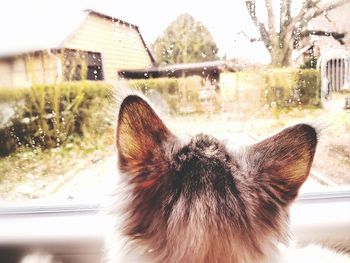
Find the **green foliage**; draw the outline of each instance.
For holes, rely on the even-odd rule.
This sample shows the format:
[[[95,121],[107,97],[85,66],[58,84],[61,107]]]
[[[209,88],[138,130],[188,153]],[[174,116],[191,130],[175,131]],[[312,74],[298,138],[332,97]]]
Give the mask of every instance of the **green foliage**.
[[[142,92],[142,93],[147,94],[150,90],[154,90],[160,94],[167,104],[171,112],[177,111],[177,105],[179,97],[179,89],[178,91],[179,83],[179,79],[173,78],[162,78],[158,79],[153,79],[137,80],[133,80],[129,81],[130,87]]]
[[[245,71],[233,73],[221,73],[220,78],[219,89],[216,89],[214,95],[210,99],[210,103],[201,100],[201,94],[205,88],[205,83],[200,77],[174,78],[169,78],[138,80],[129,81],[129,85],[147,95],[157,92],[164,100],[170,112],[174,114],[194,112],[207,112],[208,103],[211,107],[211,111],[217,111],[222,107],[227,109],[232,107],[247,112],[252,111],[256,111],[261,107],[267,105],[271,108],[279,109],[300,106],[320,106],[320,82],[319,71],[311,69],[277,68],[270,68],[262,71]]]
[[[208,30],[202,23],[197,21],[189,14],[182,14],[173,22],[167,27],[162,36],[158,37],[156,41],[153,43],[152,48],[158,62],[167,64],[186,63],[208,61],[218,59],[217,55],[218,49],[216,43],[215,43],[211,34]]]
[[[18,146],[23,146],[43,149],[60,147],[73,135],[82,136],[93,139],[93,135],[102,133],[111,128],[111,120],[106,113],[112,87],[106,83],[100,82],[78,81],[80,82],[67,82],[54,85],[35,85],[30,88],[23,89],[7,88],[0,89],[0,155],[5,155],[15,151]],[[159,96],[164,100],[168,111],[173,114],[184,113],[219,111],[222,105],[240,102],[238,109],[244,110],[245,104],[253,110],[258,110],[258,106],[267,105],[272,108],[278,109],[306,105],[320,106],[320,81],[319,72],[312,69],[271,68],[264,71],[253,71],[221,74],[220,79],[219,89],[205,81],[200,77],[150,79],[129,81],[130,87],[138,90],[150,97]],[[2,116],[10,107],[10,118]]]
[[[8,121],[0,126],[0,154],[5,155],[14,151],[17,146],[37,147],[43,149],[58,147],[68,139],[73,134],[82,136],[92,132],[102,132],[103,128],[108,126],[108,120],[105,116],[105,108],[112,89],[110,85],[104,83],[94,82],[82,81],[80,82],[69,82],[52,85],[35,85],[30,88],[24,89],[0,89],[1,96],[2,100],[0,106],[7,107],[12,107],[14,112]]]
[[[171,114],[200,112],[215,111],[219,109],[219,94],[214,90],[209,102],[200,99],[200,93],[205,84],[202,78],[198,76],[192,76],[194,77],[180,78],[161,78],[157,79],[135,80],[129,81],[130,87],[140,91],[147,96],[157,93],[160,95],[165,102]],[[211,104],[209,108],[207,104]]]
[[[265,85],[265,101],[269,106],[278,108],[285,107],[305,105],[319,106],[321,102],[320,97],[320,75],[319,71],[311,69],[280,68],[282,69],[270,69],[266,71],[264,75]]]
[[[11,102],[19,101],[24,98],[27,93],[28,89],[29,88],[16,88],[10,87],[12,88],[5,87],[1,87],[0,90],[0,103],[4,103]]]
[[[311,57],[311,58],[307,60],[304,64],[300,66],[300,68],[305,69],[316,69],[317,63],[318,58],[314,56]]]
[[[227,104],[238,103],[247,107],[247,110],[257,110],[258,105],[262,106],[267,105],[272,108],[285,108],[305,105],[320,106],[320,80],[319,71],[311,69],[279,68],[269,68],[261,71],[245,71],[234,73],[225,73],[220,75],[220,85],[223,102]]]

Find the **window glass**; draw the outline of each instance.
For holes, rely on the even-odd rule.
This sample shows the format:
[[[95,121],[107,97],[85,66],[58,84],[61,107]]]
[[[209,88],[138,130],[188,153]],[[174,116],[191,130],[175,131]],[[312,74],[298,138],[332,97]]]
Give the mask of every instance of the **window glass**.
[[[101,202],[117,183],[118,178],[115,142],[115,130],[118,107],[115,99],[128,87],[146,96],[169,127],[180,136],[187,136],[202,132],[212,134],[233,148],[240,144],[251,144],[275,133],[287,126],[301,122],[312,123],[319,132],[319,142],[309,177],[301,192],[337,191],[350,188],[350,26],[349,21],[350,3],[343,1],[256,1],[252,0],[238,1],[219,0],[214,3],[199,1],[121,1],[75,1],[65,5],[60,1],[29,0],[25,1],[14,0],[3,3],[0,24],[0,201],[13,203],[27,201],[53,202],[58,201]]]

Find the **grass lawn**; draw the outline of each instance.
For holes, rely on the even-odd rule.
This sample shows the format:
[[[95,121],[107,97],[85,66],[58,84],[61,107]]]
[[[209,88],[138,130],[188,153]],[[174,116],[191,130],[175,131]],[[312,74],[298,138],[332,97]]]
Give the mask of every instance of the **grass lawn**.
[[[111,134],[107,134],[103,136],[96,136],[88,138],[84,138],[74,137],[67,143],[57,148],[43,151],[36,148],[23,148],[8,156],[0,159],[0,200],[18,200],[35,199],[48,194],[45,190],[49,188],[53,191],[57,191],[55,188],[59,187],[64,184],[65,178],[67,174],[73,171],[84,170],[89,166],[97,163],[108,155],[113,154],[113,149],[111,139]]]

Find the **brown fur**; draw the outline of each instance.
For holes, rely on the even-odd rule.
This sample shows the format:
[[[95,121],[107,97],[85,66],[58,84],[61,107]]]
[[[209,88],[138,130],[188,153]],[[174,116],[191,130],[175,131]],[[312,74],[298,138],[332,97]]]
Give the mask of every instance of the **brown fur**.
[[[298,190],[309,174],[317,142],[317,135],[314,128],[304,123],[288,128],[277,134],[256,144],[242,148],[233,152],[228,150],[222,142],[208,135],[199,134],[188,142],[184,142],[171,133],[154,111],[142,98],[133,95],[126,97],[121,106],[118,118],[117,141],[119,164],[123,182],[117,197],[119,202],[116,213],[123,215],[120,226],[116,232],[121,234],[117,237],[125,241],[123,248],[114,253],[120,262],[167,262],[175,263],[180,262],[229,262],[233,263],[272,262],[277,258],[276,244],[287,241],[288,207],[298,194]],[[139,257],[139,261],[131,260]]]

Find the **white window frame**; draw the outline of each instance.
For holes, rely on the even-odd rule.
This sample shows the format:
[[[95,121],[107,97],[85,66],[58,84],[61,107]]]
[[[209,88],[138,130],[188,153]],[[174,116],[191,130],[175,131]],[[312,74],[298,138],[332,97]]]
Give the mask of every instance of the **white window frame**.
[[[23,253],[39,247],[53,253],[70,258],[70,262],[99,262],[103,246],[103,238],[108,228],[110,218],[106,214],[102,213],[99,204],[64,204],[17,206],[0,207],[0,262],[3,248],[18,249],[16,253]],[[339,244],[347,245],[350,250],[350,190],[343,190],[301,194],[291,208],[291,229],[296,241],[302,244],[315,243],[326,245]]]

